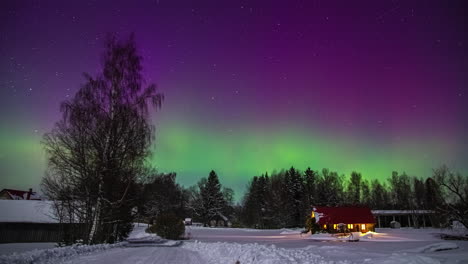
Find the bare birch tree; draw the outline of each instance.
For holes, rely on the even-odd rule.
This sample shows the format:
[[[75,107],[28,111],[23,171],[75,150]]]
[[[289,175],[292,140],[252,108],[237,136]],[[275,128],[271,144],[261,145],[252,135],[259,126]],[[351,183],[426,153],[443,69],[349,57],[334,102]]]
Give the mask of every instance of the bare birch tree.
[[[43,190],[50,199],[55,201],[62,214],[75,215],[70,218],[61,217],[62,221],[78,221],[86,226],[81,236],[85,243],[113,242],[126,236],[131,229],[133,203],[136,192],[136,179],[143,169],[145,160],[150,153],[150,146],[154,139],[154,127],[149,121],[150,106],[160,108],[164,96],[158,92],[154,83],[146,86],[141,73],[141,58],[137,52],[133,34],[129,39],[122,41],[112,35],[107,38],[105,53],[103,55],[103,72],[95,77],[84,73],[86,82],[72,99],[61,103],[62,120],[58,121],[52,131],[44,135],[43,143],[48,156],[48,173],[43,180]]]

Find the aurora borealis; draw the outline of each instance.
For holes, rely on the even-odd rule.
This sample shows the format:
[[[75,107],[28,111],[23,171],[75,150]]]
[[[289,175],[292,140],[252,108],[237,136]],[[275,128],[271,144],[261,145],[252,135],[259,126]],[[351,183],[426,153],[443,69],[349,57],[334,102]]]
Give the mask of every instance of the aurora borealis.
[[[268,171],[294,166],[302,170],[309,166],[314,169],[329,168],[347,176],[355,169],[369,179],[386,179],[394,170],[422,177],[430,176],[433,168],[445,164],[463,173],[468,172],[468,65],[465,9],[463,1],[173,1],[158,0],[135,3],[121,1],[104,2],[86,1],[67,3],[60,1],[9,1],[0,2],[0,86],[0,188],[37,188],[47,166],[39,140],[60,119],[59,104],[77,91],[83,82],[82,72],[94,74],[98,71],[104,36],[110,31],[125,36],[133,32],[144,62],[144,75],[149,82],[155,82],[166,97],[162,110],[153,115],[157,131],[155,148],[151,163],[163,172],[176,171],[181,184],[190,185],[207,176],[211,169],[216,170],[222,183],[236,190],[238,197],[252,176]]]

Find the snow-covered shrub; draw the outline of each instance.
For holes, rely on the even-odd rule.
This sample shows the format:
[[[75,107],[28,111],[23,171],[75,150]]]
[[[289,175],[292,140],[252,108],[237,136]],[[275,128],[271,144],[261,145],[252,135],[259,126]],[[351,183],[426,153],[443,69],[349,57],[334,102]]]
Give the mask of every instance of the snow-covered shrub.
[[[149,231],[158,235],[163,238],[170,239],[181,239],[181,238],[185,232],[185,226],[182,220],[173,214],[169,213],[170,214],[160,214],[156,219],[155,225],[150,226]]]

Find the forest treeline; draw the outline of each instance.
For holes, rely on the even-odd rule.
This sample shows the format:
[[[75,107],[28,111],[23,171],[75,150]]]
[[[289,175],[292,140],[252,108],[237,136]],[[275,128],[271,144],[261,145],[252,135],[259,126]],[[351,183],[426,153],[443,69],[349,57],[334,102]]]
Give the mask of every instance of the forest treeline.
[[[445,166],[435,170],[433,175],[425,179],[393,172],[390,177],[382,181],[377,179],[367,180],[359,172],[352,172],[349,176],[341,175],[326,168],[319,171],[308,168],[303,171],[293,168],[272,173],[254,176],[248,184],[245,194],[239,203],[234,204],[232,189],[221,186],[216,172],[211,171],[208,178],[201,179],[198,184],[187,189],[177,184],[175,173],[165,174],[155,174],[150,177],[152,182],[142,185],[144,196],[142,201],[141,216],[150,219],[157,217],[157,213],[174,212],[181,218],[189,217],[208,226],[212,220],[228,220],[236,227],[266,228],[303,227],[311,212],[313,206],[367,206],[373,209],[424,210],[433,210],[445,215],[450,219],[455,219],[466,223],[466,204],[461,197],[468,197],[468,178],[452,172]]]
[[[253,177],[244,196],[240,218],[242,223],[247,226],[265,228],[302,226],[314,206],[367,206],[373,209],[391,209],[408,210],[423,209],[434,210],[443,203],[441,189],[432,177],[425,179],[410,176],[404,173],[393,172],[389,178],[383,181],[377,179],[367,180],[359,172],[353,172],[347,177],[325,168],[320,171],[309,168],[303,171],[292,168],[274,173]]]

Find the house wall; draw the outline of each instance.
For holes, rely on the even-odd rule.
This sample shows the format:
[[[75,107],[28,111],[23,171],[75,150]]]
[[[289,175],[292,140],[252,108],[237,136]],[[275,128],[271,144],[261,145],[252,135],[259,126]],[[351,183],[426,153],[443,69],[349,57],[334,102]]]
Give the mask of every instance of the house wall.
[[[355,223],[353,224],[345,224],[344,229],[343,231],[348,232],[362,232],[375,231],[375,224],[371,223]],[[325,225],[321,225],[321,228],[327,231],[328,232],[333,233],[340,232],[338,224],[329,224]],[[365,228],[363,230],[363,224]]]
[[[47,223],[0,223],[0,243],[14,243],[37,242],[61,242],[64,233],[77,230],[84,227],[83,224],[69,224]]]

